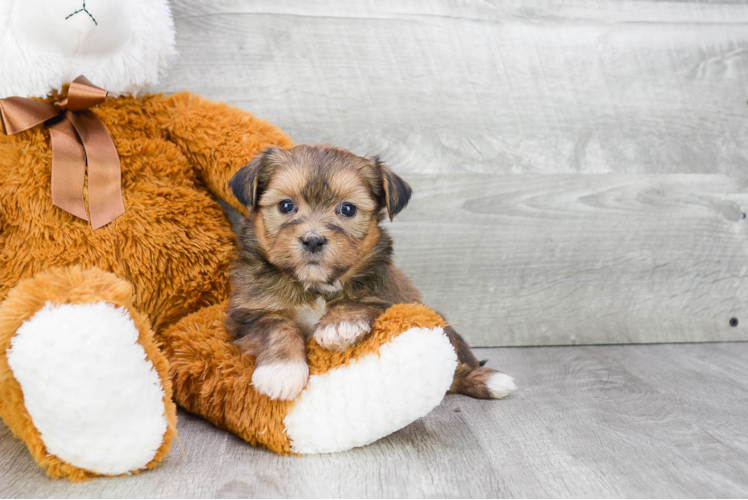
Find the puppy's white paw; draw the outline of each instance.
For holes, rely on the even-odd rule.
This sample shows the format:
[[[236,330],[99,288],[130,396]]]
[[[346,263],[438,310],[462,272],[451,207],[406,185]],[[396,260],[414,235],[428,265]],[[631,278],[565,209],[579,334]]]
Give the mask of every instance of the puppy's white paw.
[[[512,376],[499,372],[492,375],[487,381],[486,385],[490,391],[493,398],[498,399],[505,397],[511,392],[517,389],[517,387]]]
[[[278,362],[258,365],[253,373],[251,385],[259,392],[275,400],[294,400],[306,385],[309,375],[309,369],[307,363],[303,362]]]
[[[369,332],[371,328],[369,324],[363,321],[353,322],[344,321],[336,324],[322,325],[317,326],[313,335],[318,344],[326,349],[338,351],[342,351],[353,345],[360,339]]]

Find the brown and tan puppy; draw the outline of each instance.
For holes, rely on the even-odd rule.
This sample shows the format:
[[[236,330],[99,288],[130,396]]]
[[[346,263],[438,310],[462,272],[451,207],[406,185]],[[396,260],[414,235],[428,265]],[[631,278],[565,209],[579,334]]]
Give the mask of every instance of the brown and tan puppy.
[[[420,295],[411,282],[392,262],[392,239],[379,224],[387,214],[391,219],[406,206],[411,195],[411,187],[376,158],[359,157],[346,150],[326,145],[301,145],[288,150],[268,148],[232,177],[230,185],[237,199],[250,209],[241,230],[239,255],[231,273],[233,287],[227,319],[227,328],[242,351],[258,360],[252,383],[258,391],[274,399],[292,400],[301,392],[309,378],[305,342],[311,335],[324,348],[340,351],[347,349],[366,335],[377,317],[393,304],[420,302]],[[459,361],[451,391],[479,398],[502,397],[515,388],[511,377],[481,365],[463,339],[449,326],[446,332],[457,352]]]

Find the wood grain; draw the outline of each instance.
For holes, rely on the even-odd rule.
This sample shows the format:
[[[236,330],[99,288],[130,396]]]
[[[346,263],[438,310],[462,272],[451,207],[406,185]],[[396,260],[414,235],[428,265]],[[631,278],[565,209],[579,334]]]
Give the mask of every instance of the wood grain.
[[[423,291],[428,303],[446,314],[471,343],[484,346],[687,341],[746,339],[746,222],[738,217],[748,209],[748,105],[748,5],[743,2],[644,2],[601,0],[580,3],[537,0],[532,2],[384,0],[375,3],[316,0],[300,3],[179,0],[173,2],[181,58],[160,91],[188,89],[241,106],[282,126],[299,142],[328,142],[362,153],[378,153],[415,186],[417,196],[393,227],[399,262]],[[728,325],[732,316],[743,322],[735,329]]]
[[[430,0],[355,2],[340,0],[312,0],[301,3],[231,0],[216,2],[177,0],[173,1],[181,58],[160,90],[173,91],[185,88],[236,104],[284,127],[297,142],[328,142],[361,153],[380,154],[405,173],[421,172],[637,174],[664,173],[723,173],[748,187],[748,119],[748,6],[743,2],[690,2],[595,0],[584,2],[531,1],[525,2]]]
[[[396,261],[423,292],[424,301],[444,314],[473,345],[543,345],[748,339],[748,221],[741,216],[748,204],[748,193],[738,191],[731,180],[721,175],[693,175],[589,176],[571,175],[471,176],[442,174],[437,176],[410,177],[416,194],[410,205],[390,227],[395,239]],[[739,319],[738,327],[729,326],[732,318]]]
[[[339,454],[301,457],[281,457],[255,448],[183,411],[178,424],[184,455],[177,444],[160,468],[131,477],[97,480],[81,485],[47,479],[5,427],[0,428],[0,497],[111,498],[157,498],[344,497],[348,498],[413,497],[524,497],[681,498],[746,497],[748,493],[748,421],[745,417],[748,389],[748,343],[596,346],[479,349],[477,354],[491,365],[515,376],[521,390],[503,401],[480,401],[461,396],[449,396],[429,415],[387,438],[366,447]]]

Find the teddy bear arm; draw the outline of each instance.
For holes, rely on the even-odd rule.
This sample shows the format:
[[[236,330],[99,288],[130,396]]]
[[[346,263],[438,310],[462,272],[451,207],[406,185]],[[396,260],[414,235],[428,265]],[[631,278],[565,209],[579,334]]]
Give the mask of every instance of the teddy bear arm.
[[[170,139],[179,146],[182,151],[195,166],[198,175],[213,194],[244,214],[247,210],[236,200],[229,187],[229,182],[235,173],[258,153],[268,147],[275,146],[286,148],[293,146],[291,139],[282,131],[272,124],[238,108],[227,104],[214,102],[187,92],[183,92],[167,97],[168,118],[165,123]]]

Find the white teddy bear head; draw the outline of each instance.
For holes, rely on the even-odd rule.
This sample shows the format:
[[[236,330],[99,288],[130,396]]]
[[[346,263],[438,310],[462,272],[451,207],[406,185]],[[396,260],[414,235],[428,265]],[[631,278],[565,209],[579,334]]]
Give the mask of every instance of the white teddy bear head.
[[[16,95],[26,97],[43,97],[80,75],[85,75],[91,82],[115,95],[137,92],[159,81],[176,57],[174,23],[167,0],[0,0],[0,98]]]

